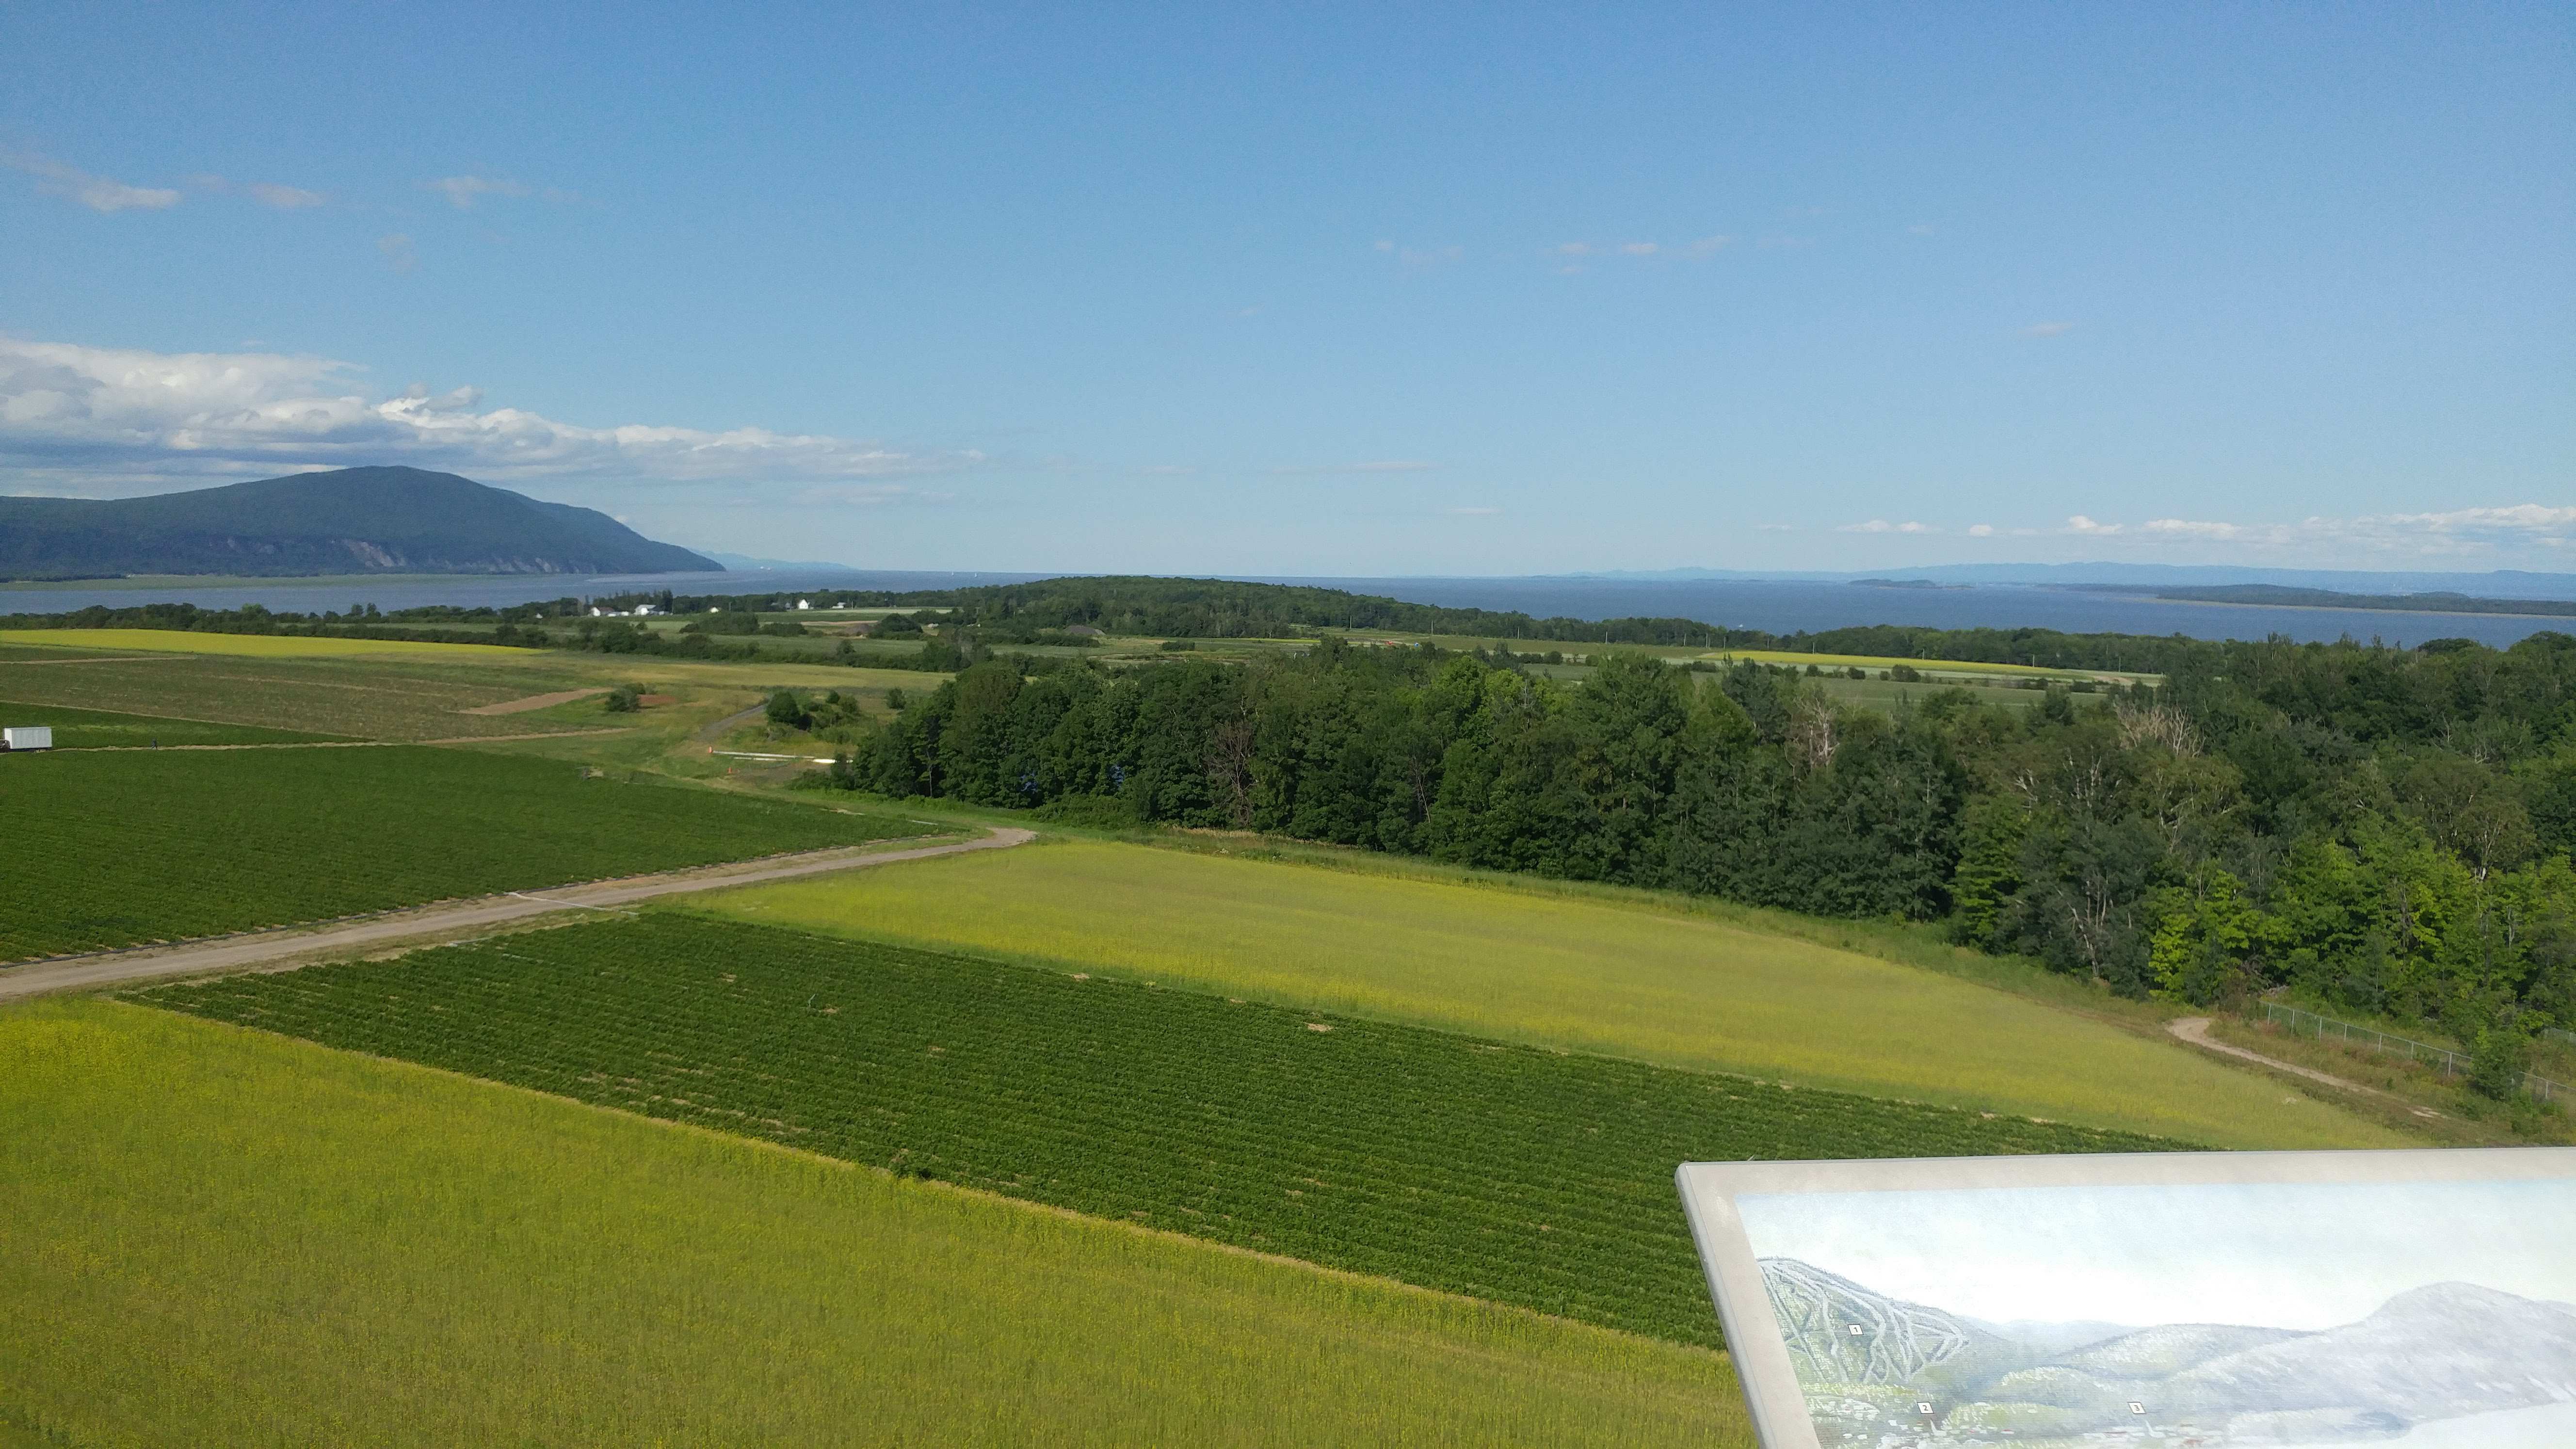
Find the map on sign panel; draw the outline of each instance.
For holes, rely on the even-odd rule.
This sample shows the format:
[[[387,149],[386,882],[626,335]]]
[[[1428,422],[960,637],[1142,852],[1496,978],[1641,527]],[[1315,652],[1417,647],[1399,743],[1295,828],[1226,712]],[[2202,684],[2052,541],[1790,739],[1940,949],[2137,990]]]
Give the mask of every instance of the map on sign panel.
[[[1690,1176],[1729,1169],[1696,1164],[1683,1173],[1705,1255],[1715,1236],[1746,1272],[1711,1270],[1768,1449],[1943,1449],[1966,1445],[2387,1446],[2396,1449],[2557,1449],[2576,1442],[2576,1260],[2565,1231],[2576,1219],[2576,1173],[2491,1180],[2055,1182],[1773,1192],[1747,1182],[1711,1212],[1713,1193]],[[1765,1400],[1755,1383],[1765,1365],[1787,1369],[1795,1388]],[[2270,1159],[2384,1154],[2265,1154]]]

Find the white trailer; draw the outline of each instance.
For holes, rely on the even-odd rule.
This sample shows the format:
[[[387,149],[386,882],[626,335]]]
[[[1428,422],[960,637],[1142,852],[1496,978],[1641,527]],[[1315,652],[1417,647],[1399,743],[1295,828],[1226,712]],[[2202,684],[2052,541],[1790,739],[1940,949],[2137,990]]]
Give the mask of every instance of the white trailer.
[[[42,726],[0,728],[0,742],[10,751],[49,749],[53,747],[52,728]]]

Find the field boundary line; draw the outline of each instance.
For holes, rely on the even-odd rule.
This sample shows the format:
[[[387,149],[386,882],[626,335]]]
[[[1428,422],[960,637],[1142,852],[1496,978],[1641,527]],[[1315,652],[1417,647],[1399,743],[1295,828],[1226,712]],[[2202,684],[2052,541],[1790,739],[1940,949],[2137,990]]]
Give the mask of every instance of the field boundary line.
[[[1278,1266],[1341,1281],[1471,1308],[1482,1313],[1524,1317],[1664,1349],[1729,1360],[1728,1349],[1667,1339],[1529,1307],[1426,1286],[1114,1217],[1107,1217],[942,1179],[907,1177],[881,1165],[832,1156],[771,1139],[727,1131],[699,1123],[662,1118],[449,1068],[319,1042],[270,1029],[174,1011],[197,1025],[272,1039],[319,1052],[358,1057],[383,1066],[468,1083],[482,1089],[514,1094],[741,1149],[777,1154],[821,1168],[862,1175],[899,1184],[904,1190],[943,1194],[1112,1232],[1143,1237]],[[118,1004],[146,1010],[171,1011],[147,999],[119,998]],[[1494,1350],[1461,1350],[1485,1358],[1499,1357]]]
[[[605,909],[661,896],[1022,845],[1037,838],[1034,831],[996,826],[978,839],[891,850],[844,847],[557,888],[552,899],[508,893],[366,917],[348,925],[294,926],[195,943],[63,958],[0,969],[0,1003],[48,994],[166,978],[250,969],[285,970],[358,951],[582,908]]]

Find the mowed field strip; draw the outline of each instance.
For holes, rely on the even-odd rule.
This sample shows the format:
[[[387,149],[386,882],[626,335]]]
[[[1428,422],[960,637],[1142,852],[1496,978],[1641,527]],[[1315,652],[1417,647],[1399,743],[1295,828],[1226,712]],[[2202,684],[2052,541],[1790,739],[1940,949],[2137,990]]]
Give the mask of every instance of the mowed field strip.
[[[363,655],[410,655],[419,657],[468,659],[527,655],[529,651],[515,647],[484,644],[224,633],[149,629],[31,629],[0,632],[0,643],[86,650],[126,650],[165,653],[230,655],[269,658],[306,658]]]
[[[0,725],[53,727],[55,749],[98,749],[342,742],[342,737],[317,733],[20,702],[0,698]]]
[[[91,1443],[1114,1445],[1749,1445],[1739,1394],[1723,1355],[1096,1222],[486,1083],[130,1005],[78,1000],[0,1010],[0,1306],[0,1442]]]
[[[792,882],[702,896],[696,904],[753,921],[995,953],[1256,999],[1694,1068],[2067,1121],[2235,1148],[2407,1146],[2397,1134],[2186,1048],[1915,967],[1672,913],[1495,886],[1469,886],[1117,844],[1044,842],[1020,851],[899,866],[860,877]]]
[[[801,1147],[831,1156],[1638,1332],[1714,1346],[1717,1327],[1673,1191],[1672,1168],[1681,1161],[2158,1150],[2186,1145],[1969,1111],[1773,1085],[1061,972],[660,911],[359,963],[173,985],[137,993],[138,1001]]]
[[[798,800],[765,799],[682,785],[585,778],[574,765],[510,755],[405,745],[380,748],[50,753],[0,757],[0,877],[0,962],[117,949],[375,912],[464,897],[866,843],[925,831],[899,816],[847,813]]]

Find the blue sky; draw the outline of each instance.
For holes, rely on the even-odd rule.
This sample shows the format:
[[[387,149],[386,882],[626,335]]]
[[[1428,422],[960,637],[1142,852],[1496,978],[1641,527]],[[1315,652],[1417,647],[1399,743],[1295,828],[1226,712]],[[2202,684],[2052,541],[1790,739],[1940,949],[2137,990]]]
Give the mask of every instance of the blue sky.
[[[363,461],[415,462],[614,512],[653,535],[701,547],[876,567],[1408,574],[2103,558],[2385,568],[2576,567],[2576,12],[2562,6],[1157,8],[133,7],[93,2],[0,7],[0,491],[122,494]]]

